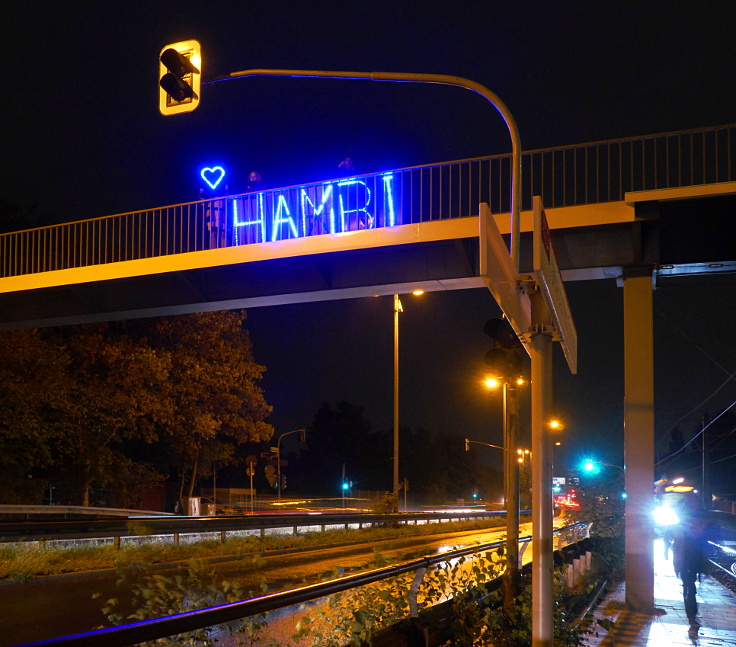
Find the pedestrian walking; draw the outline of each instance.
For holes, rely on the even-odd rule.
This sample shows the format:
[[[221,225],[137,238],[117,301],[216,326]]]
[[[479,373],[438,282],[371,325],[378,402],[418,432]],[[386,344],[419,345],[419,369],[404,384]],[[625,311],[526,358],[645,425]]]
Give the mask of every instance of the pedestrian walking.
[[[673,530],[673,543],[672,548],[674,569],[677,575],[682,581],[684,605],[691,630],[696,630],[700,625],[697,618],[698,612],[698,606],[696,596],[696,584],[706,569],[706,550],[709,539],[714,539],[715,529],[708,521],[707,512],[704,508],[698,496],[691,492],[685,495],[678,509],[679,522]]]

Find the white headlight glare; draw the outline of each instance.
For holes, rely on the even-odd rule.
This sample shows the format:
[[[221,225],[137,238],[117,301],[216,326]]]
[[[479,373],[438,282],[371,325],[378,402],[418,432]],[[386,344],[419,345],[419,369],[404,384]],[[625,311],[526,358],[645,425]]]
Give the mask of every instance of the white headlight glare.
[[[657,524],[663,526],[669,526],[678,524],[680,520],[675,510],[669,506],[658,506],[653,513],[654,519]]]

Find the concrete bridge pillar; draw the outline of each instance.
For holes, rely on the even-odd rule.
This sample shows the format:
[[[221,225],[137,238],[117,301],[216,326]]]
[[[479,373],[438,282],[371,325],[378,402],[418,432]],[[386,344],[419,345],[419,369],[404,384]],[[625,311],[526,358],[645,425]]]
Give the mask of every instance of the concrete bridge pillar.
[[[654,463],[654,398],[652,273],[650,268],[634,272],[626,272],[623,279],[624,323],[625,398],[624,404],[626,516],[625,537],[625,559],[626,603],[628,608],[636,612],[651,613],[654,609],[653,527],[651,514],[653,501]]]

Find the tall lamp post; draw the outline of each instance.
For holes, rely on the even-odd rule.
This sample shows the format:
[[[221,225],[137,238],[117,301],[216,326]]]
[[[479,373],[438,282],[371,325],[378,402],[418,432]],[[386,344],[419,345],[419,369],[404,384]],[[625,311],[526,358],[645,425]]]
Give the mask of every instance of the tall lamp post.
[[[520,256],[519,252],[520,232],[522,151],[519,132],[514,117],[500,98],[486,87],[469,79],[448,75],[386,72],[364,72],[276,69],[250,69],[235,72],[223,77],[215,78],[212,82],[259,76],[282,77],[331,78],[349,80],[366,80],[386,82],[414,83],[447,85],[464,88],[478,94],[491,103],[504,120],[510,136],[512,148],[511,156],[510,227],[510,256],[517,278],[520,270]],[[552,645],[552,601],[550,592],[545,589],[545,595],[533,594],[533,643],[534,647]],[[394,490],[398,495],[398,456],[397,435],[395,438]],[[397,414],[398,408],[396,404],[395,419],[395,434],[398,434]],[[533,401],[532,408],[542,410],[539,402]],[[534,586],[535,592],[543,590],[535,579]],[[398,314],[394,313],[397,321]],[[397,396],[395,391],[395,405]]]
[[[394,294],[394,386],[393,401],[394,415],[393,422],[394,430],[393,463],[393,492],[396,497],[398,511],[399,477],[399,314],[404,311],[398,294]]]
[[[520,518],[519,467],[515,454],[518,440],[518,427],[519,413],[518,388],[526,382],[520,377],[515,379],[501,378],[488,378],[485,382],[486,388],[494,388],[503,384],[503,414],[504,436],[504,494],[506,505],[506,570],[503,577],[504,605],[510,606],[518,593],[520,585],[519,564],[519,522]],[[470,442],[466,438],[466,451]]]
[[[396,497],[398,509],[398,498],[400,486],[399,473],[399,442],[400,438],[399,427],[399,320],[399,315],[403,312],[403,308],[400,298],[398,294],[394,294],[394,372],[393,379],[394,383],[393,404],[393,422],[394,430],[393,463],[393,492]],[[415,290],[411,293],[416,296],[423,294],[423,290]]]

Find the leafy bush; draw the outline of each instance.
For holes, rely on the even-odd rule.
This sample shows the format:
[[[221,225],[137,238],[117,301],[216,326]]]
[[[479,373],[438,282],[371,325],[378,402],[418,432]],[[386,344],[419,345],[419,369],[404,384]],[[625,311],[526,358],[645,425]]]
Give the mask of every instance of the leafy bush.
[[[139,568],[133,567],[122,570],[117,584],[119,588],[130,591],[132,596],[129,602],[123,602],[117,597],[106,601],[102,610],[112,624],[119,625],[132,621],[142,621],[210,607],[244,599],[247,595],[237,583],[226,581],[217,582],[213,572],[206,569],[202,562],[192,559],[187,568],[170,577],[158,574],[147,574]],[[189,647],[210,646],[226,636],[237,634],[237,644],[245,645],[273,646],[277,644],[266,637],[267,623],[263,615],[156,640],[144,644],[159,647],[174,645]]]
[[[447,601],[452,603],[453,621],[447,647],[525,647],[531,643],[532,629],[531,576],[526,572],[522,577],[522,594],[503,605],[502,594],[490,585],[504,570],[504,551],[502,547],[494,550],[455,559],[431,569],[425,574],[416,596],[419,611]],[[415,574],[409,573],[330,596],[322,607],[312,607],[313,613],[300,619],[290,644],[307,644],[329,647],[358,646],[371,643],[372,637],[380,630],[406,619],[410,614],[410,593]],[[145,574],[141,569],[127,569],[121,574],[120,585],[133,592],[129,603],[122,603],[117,599],[107,600],[104,611],[114,624],[163,616],[244,599],[253,595],[232,582],[217,582],[199,561],[193,560],[188,567],[172,577]],[[609,579],[622,562],[622,546],[616,537],[597,540],[595,547],[597,569],[583,587],[571,592],[565,588],[562,566],[554,571],[554,643],[556,647],[577,647],[582,645],[586,630],[575,623],[575,616],[599,578]],[[233,635],[237,644],[271,646],[266,616],[260,616],[167,639],[156,641],[154,645],[210,645],[225,636]],[[376,567],[387,565],[384,558],[377,553]]]

